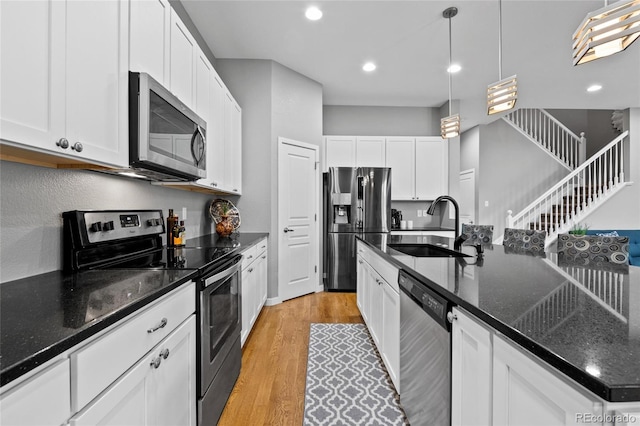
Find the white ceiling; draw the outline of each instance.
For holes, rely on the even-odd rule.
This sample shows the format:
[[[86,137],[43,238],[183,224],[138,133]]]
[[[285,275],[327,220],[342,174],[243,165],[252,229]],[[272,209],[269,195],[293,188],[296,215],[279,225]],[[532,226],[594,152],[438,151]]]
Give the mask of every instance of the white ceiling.
[[[485,99],[487,85],[498,80],[498,0],[448,1],[367,1],[363,0],[297,1],[256,1],[180,0],[216,58],[245,58],[274,60],[323,84],[323,105],[411,106],[440,107],[448,100],[448,22],[441,14],[447,7],[456,6],[460,12],[452,20],[453,62],[461,63],[462,71],[453,75],[453,100],[459,100],[463,130],[494,120],[486,116]],[[603,0],[502,0],[503,31],[503,78],[517,73],[519,85],[518,107],[586,109],[616,109],[640,106],[640,41],[635,42],[624,52],[576,67],[572,65],[571,36],[587,13],[604,6]],[[308,5],[317,5],[324,13],[322,20],[311,22],[303,16]],[[360,68],[369,59],[379,67],[368,75]],[[596,93],[587,93],[585,88],[594,83],[602,84],[603,89]]]

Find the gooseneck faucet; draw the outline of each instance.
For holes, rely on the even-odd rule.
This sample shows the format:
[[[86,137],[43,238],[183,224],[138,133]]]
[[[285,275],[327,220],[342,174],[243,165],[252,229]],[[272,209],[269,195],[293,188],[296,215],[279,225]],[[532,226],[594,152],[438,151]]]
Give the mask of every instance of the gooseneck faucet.
[[[436,198],[432,203],[426,212],[430,215],[433,215],[435,211],[435,207],[442,201],[449,201],[453,204],[454,208],[455,218],[455,229],[454,236],[455,234],[454,246],[454,250],[459,251],[461,247],[462,243],[465,239],[462,235],[457,235],[459,231],[459,206],[455,199],[448,195],[444,195]]]

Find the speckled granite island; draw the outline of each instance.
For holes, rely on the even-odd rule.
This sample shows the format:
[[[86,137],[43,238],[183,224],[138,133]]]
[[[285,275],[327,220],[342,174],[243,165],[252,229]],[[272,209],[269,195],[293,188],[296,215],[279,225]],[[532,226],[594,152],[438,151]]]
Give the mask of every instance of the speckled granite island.
[[[408,271],[426,285],[474,315],[491,328],[515,342],[522,349],[568,377],[605,401],[612,402],[640,401],[640,268],[630,266],[626,272],[605,272],[577,267],[558,266],[557,257],[553,252],[541,257],[506,252],[503,246],[494,245],[486,248],[482,259],[477,259],[474,247],[464,245],[461,250],[470,257],[446,258],[413,257],[392,249],[388,244],[430,243],[453,248],[453,240],[449,238],[399,235],[370,234],[357,237],[385,260]]]

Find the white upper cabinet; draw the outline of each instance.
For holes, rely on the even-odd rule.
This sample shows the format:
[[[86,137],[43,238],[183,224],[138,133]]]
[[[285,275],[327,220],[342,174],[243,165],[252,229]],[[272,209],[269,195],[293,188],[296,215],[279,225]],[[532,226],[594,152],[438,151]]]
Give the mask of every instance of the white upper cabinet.
[[[171,9],[168,0],[131,0],[130,9],[130,70],[137,72],[146,72],[164,86],[168,86],[169,62],[169,51]]]
[[[387,138],[386,149],[386,166],[392,168],[392,200],[433,200],[438,196],[448,193],[448,148],[445,141],[438,137],[397,137],[395,138]]]
[[[170,38],[170,53],[169,90],[190,108],[195,110],[194,102],[195,72],[196,61],[198,46],[195,40],[174,10],[171,13]]]
[[[54,1],[35,2],[1,2],[1,20],[2,106],[1,139],[14,147],[68,158],[70,161],[20,151],[26,162],[52,164],[90,163],[120,167],[128,165],[128,83],[129,1],[100,2]]]
[[[391,195],[393,200],[411,200],[415,199],[415,170],[416,166],[415,153],[415,138],[411,137],[397,137],[395,138],[387,138],[386,149],[386,166],[392,168],[391,183]]]
[[[385,154],[386,138],[382,137],[357,137],[356,142],[356,166],[361,167],[385,167]]]
[[[229,92],[225,93],[224,116],[224,141],[225,175],[224,190],[237,194],[241,194],[242,150],[241,108],[233,98]]]
[[[327,170],[331,167],[355,167],[356,161],[356,136],[325,136],[325,169]]]
[[[415,192],[416,199],[425,200],[432,200],[440,196],[448,193],[448,143],[440,137],[416,137],[415,152],[416,163],[415,168]]]

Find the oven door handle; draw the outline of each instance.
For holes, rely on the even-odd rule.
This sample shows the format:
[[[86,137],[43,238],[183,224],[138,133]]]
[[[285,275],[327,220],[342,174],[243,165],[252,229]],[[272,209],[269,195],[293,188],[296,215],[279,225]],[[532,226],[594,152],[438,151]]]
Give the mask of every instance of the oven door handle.
[[[205,288],[216,282],[221,281],[230,276],[231,276],[239,271],[241,267],[242,256],[238,256],[237,260],[235,260],[234,264],[226,269],[214,275],[209,277],[204,280],[204,286]]]

